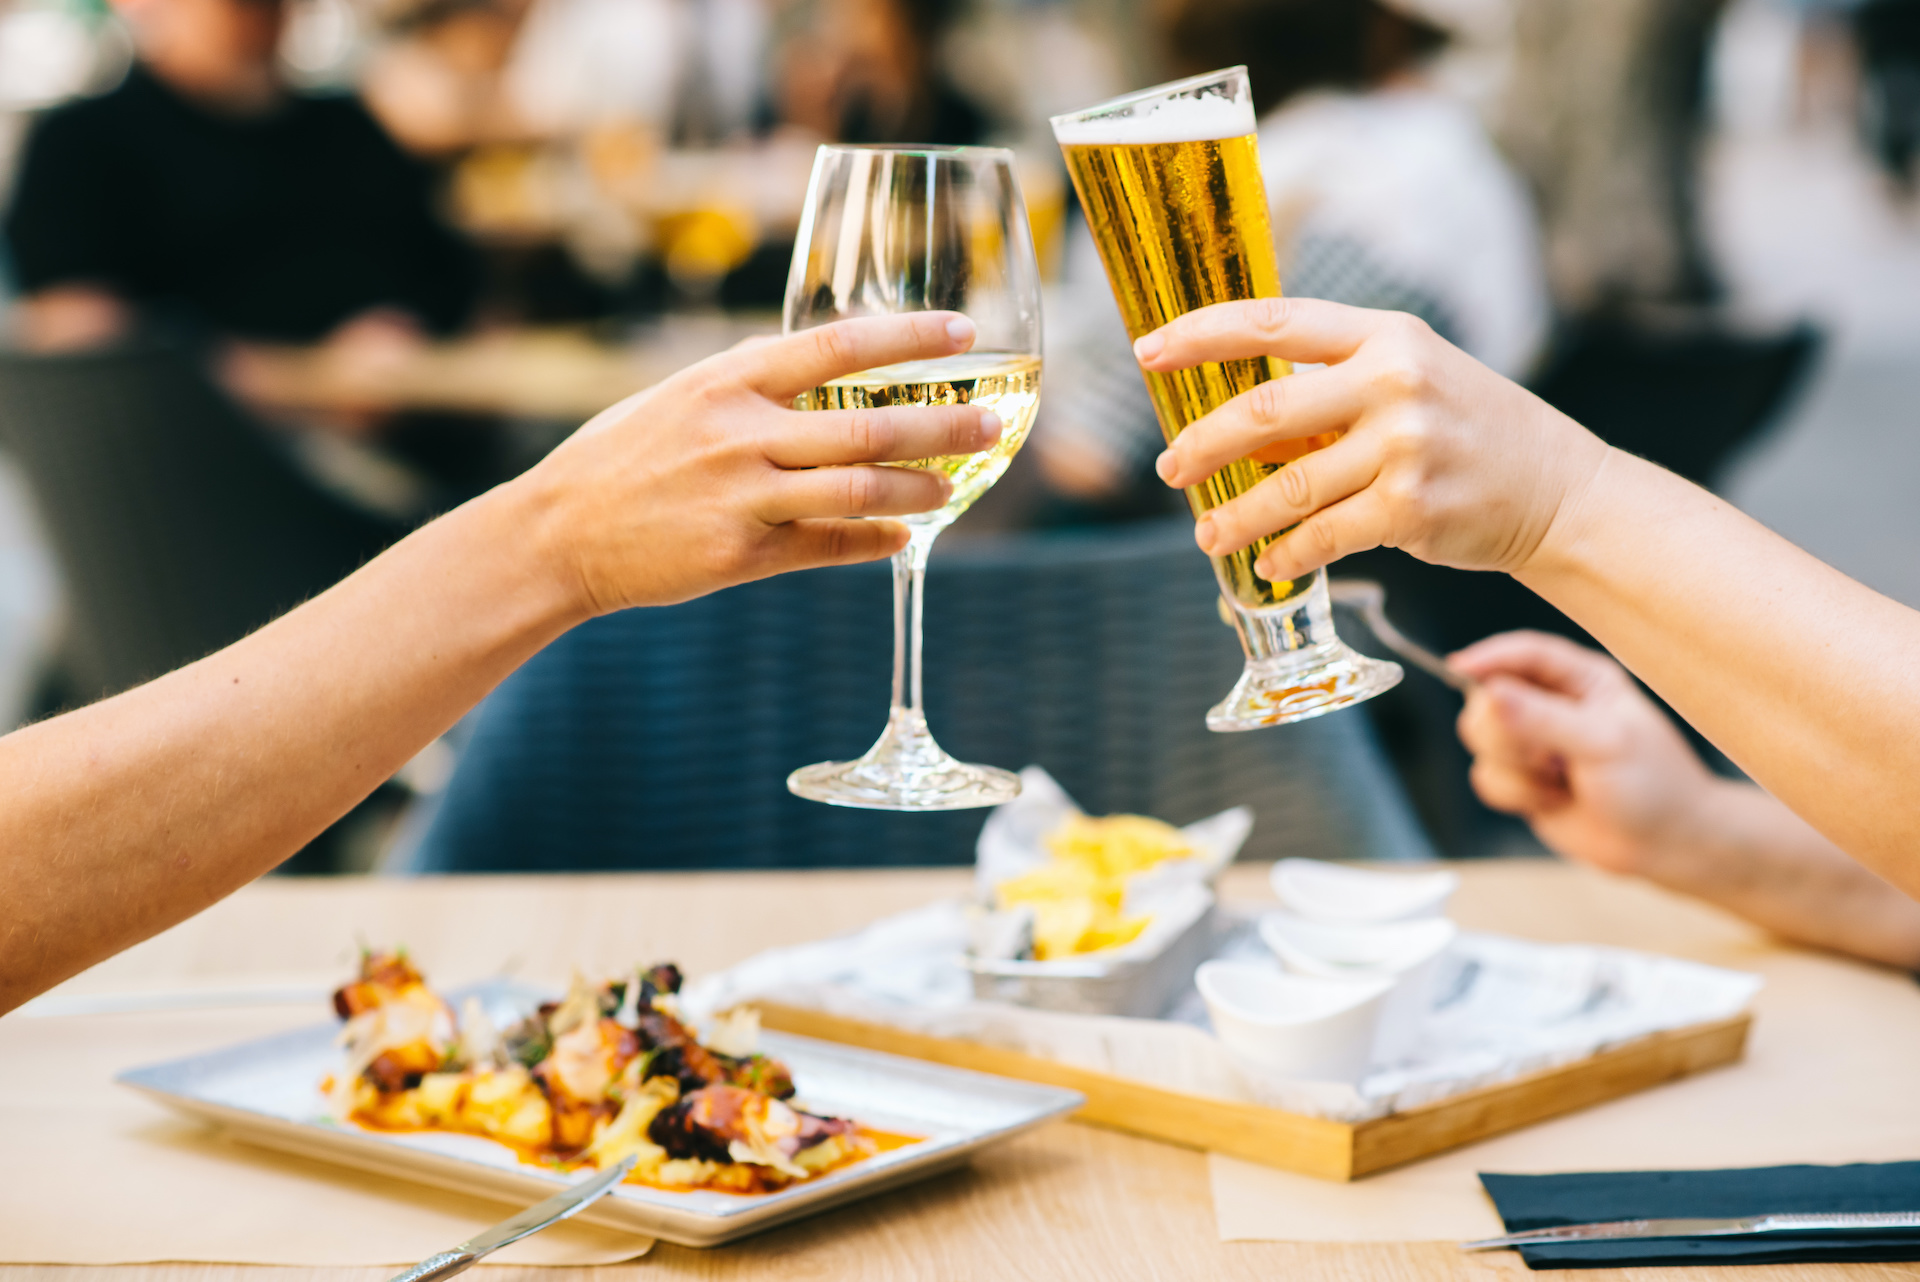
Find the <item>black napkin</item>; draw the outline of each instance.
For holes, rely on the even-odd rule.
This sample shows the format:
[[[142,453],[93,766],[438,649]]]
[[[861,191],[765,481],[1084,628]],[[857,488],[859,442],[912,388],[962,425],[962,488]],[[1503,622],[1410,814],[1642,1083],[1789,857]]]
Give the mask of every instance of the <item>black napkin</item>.
[[[1881,1212],[1920,1211],[1920,1163],[1914,1162],[1833,1166],[1806,1165],[1748,1169],[1519,1175],[1481,1174],[1482,1183],[1511,1233],[1571,1224],[1647,1218],[1729,1218],[1775,1213]],[[1812,1261],[1873,1262],[1920,1261],[1920,1230],[1875,1230],[1815,1237],[1772,1235],[1742,1238],[1657,1239],[1529,1246],[1520,1252],[1532,1270],[1669,1265],[1752,1264]]]

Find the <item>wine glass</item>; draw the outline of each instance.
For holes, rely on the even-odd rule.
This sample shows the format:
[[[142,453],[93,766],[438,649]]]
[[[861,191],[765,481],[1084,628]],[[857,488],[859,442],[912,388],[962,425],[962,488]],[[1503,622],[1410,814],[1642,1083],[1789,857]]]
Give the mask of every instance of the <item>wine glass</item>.
[[[1037,408],[1041,367],[1039,275],[1012,152],[1000,148],[822,146],[817,155],[786,291],[783,331],[789,334],[845,318],[926,310],[957,310],[973,320],[978,336],[967,354],[885,366],[839,378],[796,399],[797,409],[830,409],[975,403],[996,413],[1005,426],[997,444],[982,452],[918,460],[910,466],[939,470],[952,478],[951,497],[941,509],[904,518],[911,540],[893,559],[895,649],[890,710],[885,732],[858,760],[810,765],[789,775],[788,788],[801,797],[837,805],[882,810],[939,811],[999,805],[1019,794],[1018,777],[1006,770],[959,762],[940,748],[928,730],[923,710],[922,607],[926,561],[935,538],[1000,478],[1029,433]]]

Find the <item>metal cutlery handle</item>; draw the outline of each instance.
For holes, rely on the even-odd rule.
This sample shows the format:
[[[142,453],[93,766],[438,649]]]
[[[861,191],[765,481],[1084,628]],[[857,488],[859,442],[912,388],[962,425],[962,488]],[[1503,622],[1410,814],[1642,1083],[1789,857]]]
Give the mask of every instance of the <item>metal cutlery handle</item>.
[[[1475,1251],[1560,1243],[1681,1237],[1726,1236],[1753,1233],[1760,1220],[1753,1218],[1671,1218],[1667,1219],[1640,1219],[1564,1225],[1515,1232],[1499,1237],[1460,1244],[1463,1250]]]
[[[1472,678],[1452,669],[1444,659],[1407,638],[1387,619],[1385,612],[1385,590],[1380,584],[1365,580],[1331,579],[1327,582],[1331,602],[1354,610],[1383,645],[1397,655],[1464,694],[1476,685]]]
[[[1760,1218],[1758,1229],[1767,1232],[1786,1232],[1886,1228],[1920,1229],[1920,1212],[1837,1212],[1809,1214],[1805,1213],[1772,1214]]]
[[[457,1249],[440,1253],[424,1260],[395,1276],[390,1282],[433,1282],[438,1279],[448,1278],[465,1271],[480,1258],[471,1251]]]
[[[639,1156],[634,1152],[607,1168],[532,1206],[449,1251],[440,1252],[396,1276],[389,1282],[422,1282],[454,1276],[491,1253],[571,1217],[604,1196],[631,1172]]]
[[[1612,1241],[1642,1239],[1759,1236],[1780,1233],[1906,1228],[1920,1230],[1920,1212],[1780,1213],[1753,1217],[1643,1219],[1566,1225],[1515,1232],[1503,1236],[1460,1244],[1464,1250],[1474,1251],[1559,1243]]]

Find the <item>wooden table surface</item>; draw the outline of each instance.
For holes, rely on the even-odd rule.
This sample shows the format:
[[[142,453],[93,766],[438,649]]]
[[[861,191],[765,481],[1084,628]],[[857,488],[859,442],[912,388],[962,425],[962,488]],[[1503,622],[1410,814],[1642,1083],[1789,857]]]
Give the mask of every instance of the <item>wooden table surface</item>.
[[[662,1244],[636,1264],[589,1269],[492,1269],[546,1282],[627,1279],[824,1279],[947,1282],[959,1279],[1148,1279],[1347,1280],[1519,1278],[1528,1272],[1511,1252],[1469,1257],[1440,1243],[1346,1245],[1219,1242],[1204,1154],[1064,1122],[982,1155],[971,1168],[723,1248],[701,1251]],[[637,959],[675,958],[696,975],[762,949],[840,932],[965,887],[963,870],[472,879],[267,881],[70,983],[66,992],[112,992],[277,978],[333,983],[350,963],[354,939],[404,942],[438,983],[454,986],[509,969],[525,978],[557,984],[574,964],[593,974],[627,968]],[[1548,940],[1582,940],[1650,948],[1707,962],[1768,970],[1773,988],[1814,981],[1844,963],[1790,953],[1731,919],[1643,887],[1544,862],[1467,864],[1453,913],[1464,925]],[[0,1267],[0,1282],[72,1282],[99,1276],[177,1282],[376,1282],[390,1271],[171,1264],[110,1269],[39,1266]],[[1795,1265],[1721,1269],[1715,1282],[1920,1278],[1917,1265]],[[1226,898],[1265,898],[1264,867],[1239,866],[1227,874]],[[1631,1276],[1644,1282],[1700,1282],[1700,1271],[1584,1271],[1583,1282]],[[1886,1004],[1908,1000],[1912,985],[1892,975],[1858,985]],[[1835,1047],[1775,1045],[1767,1054],[1833,1055]],[[288,1026],[311,1020],[311,1010],[289,1011]]]

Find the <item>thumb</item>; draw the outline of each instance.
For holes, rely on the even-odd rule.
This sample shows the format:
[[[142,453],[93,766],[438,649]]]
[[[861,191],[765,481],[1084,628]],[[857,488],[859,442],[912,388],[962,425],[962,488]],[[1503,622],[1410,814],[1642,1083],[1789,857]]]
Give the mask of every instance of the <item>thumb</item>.
[[[1484,683],[1501,723],[1516,739],[1543,753],[1570,758],[1589,758],[1606,754],[1610,739],[1601,723],[1578,701],[1512,678],[1496,677]]]

